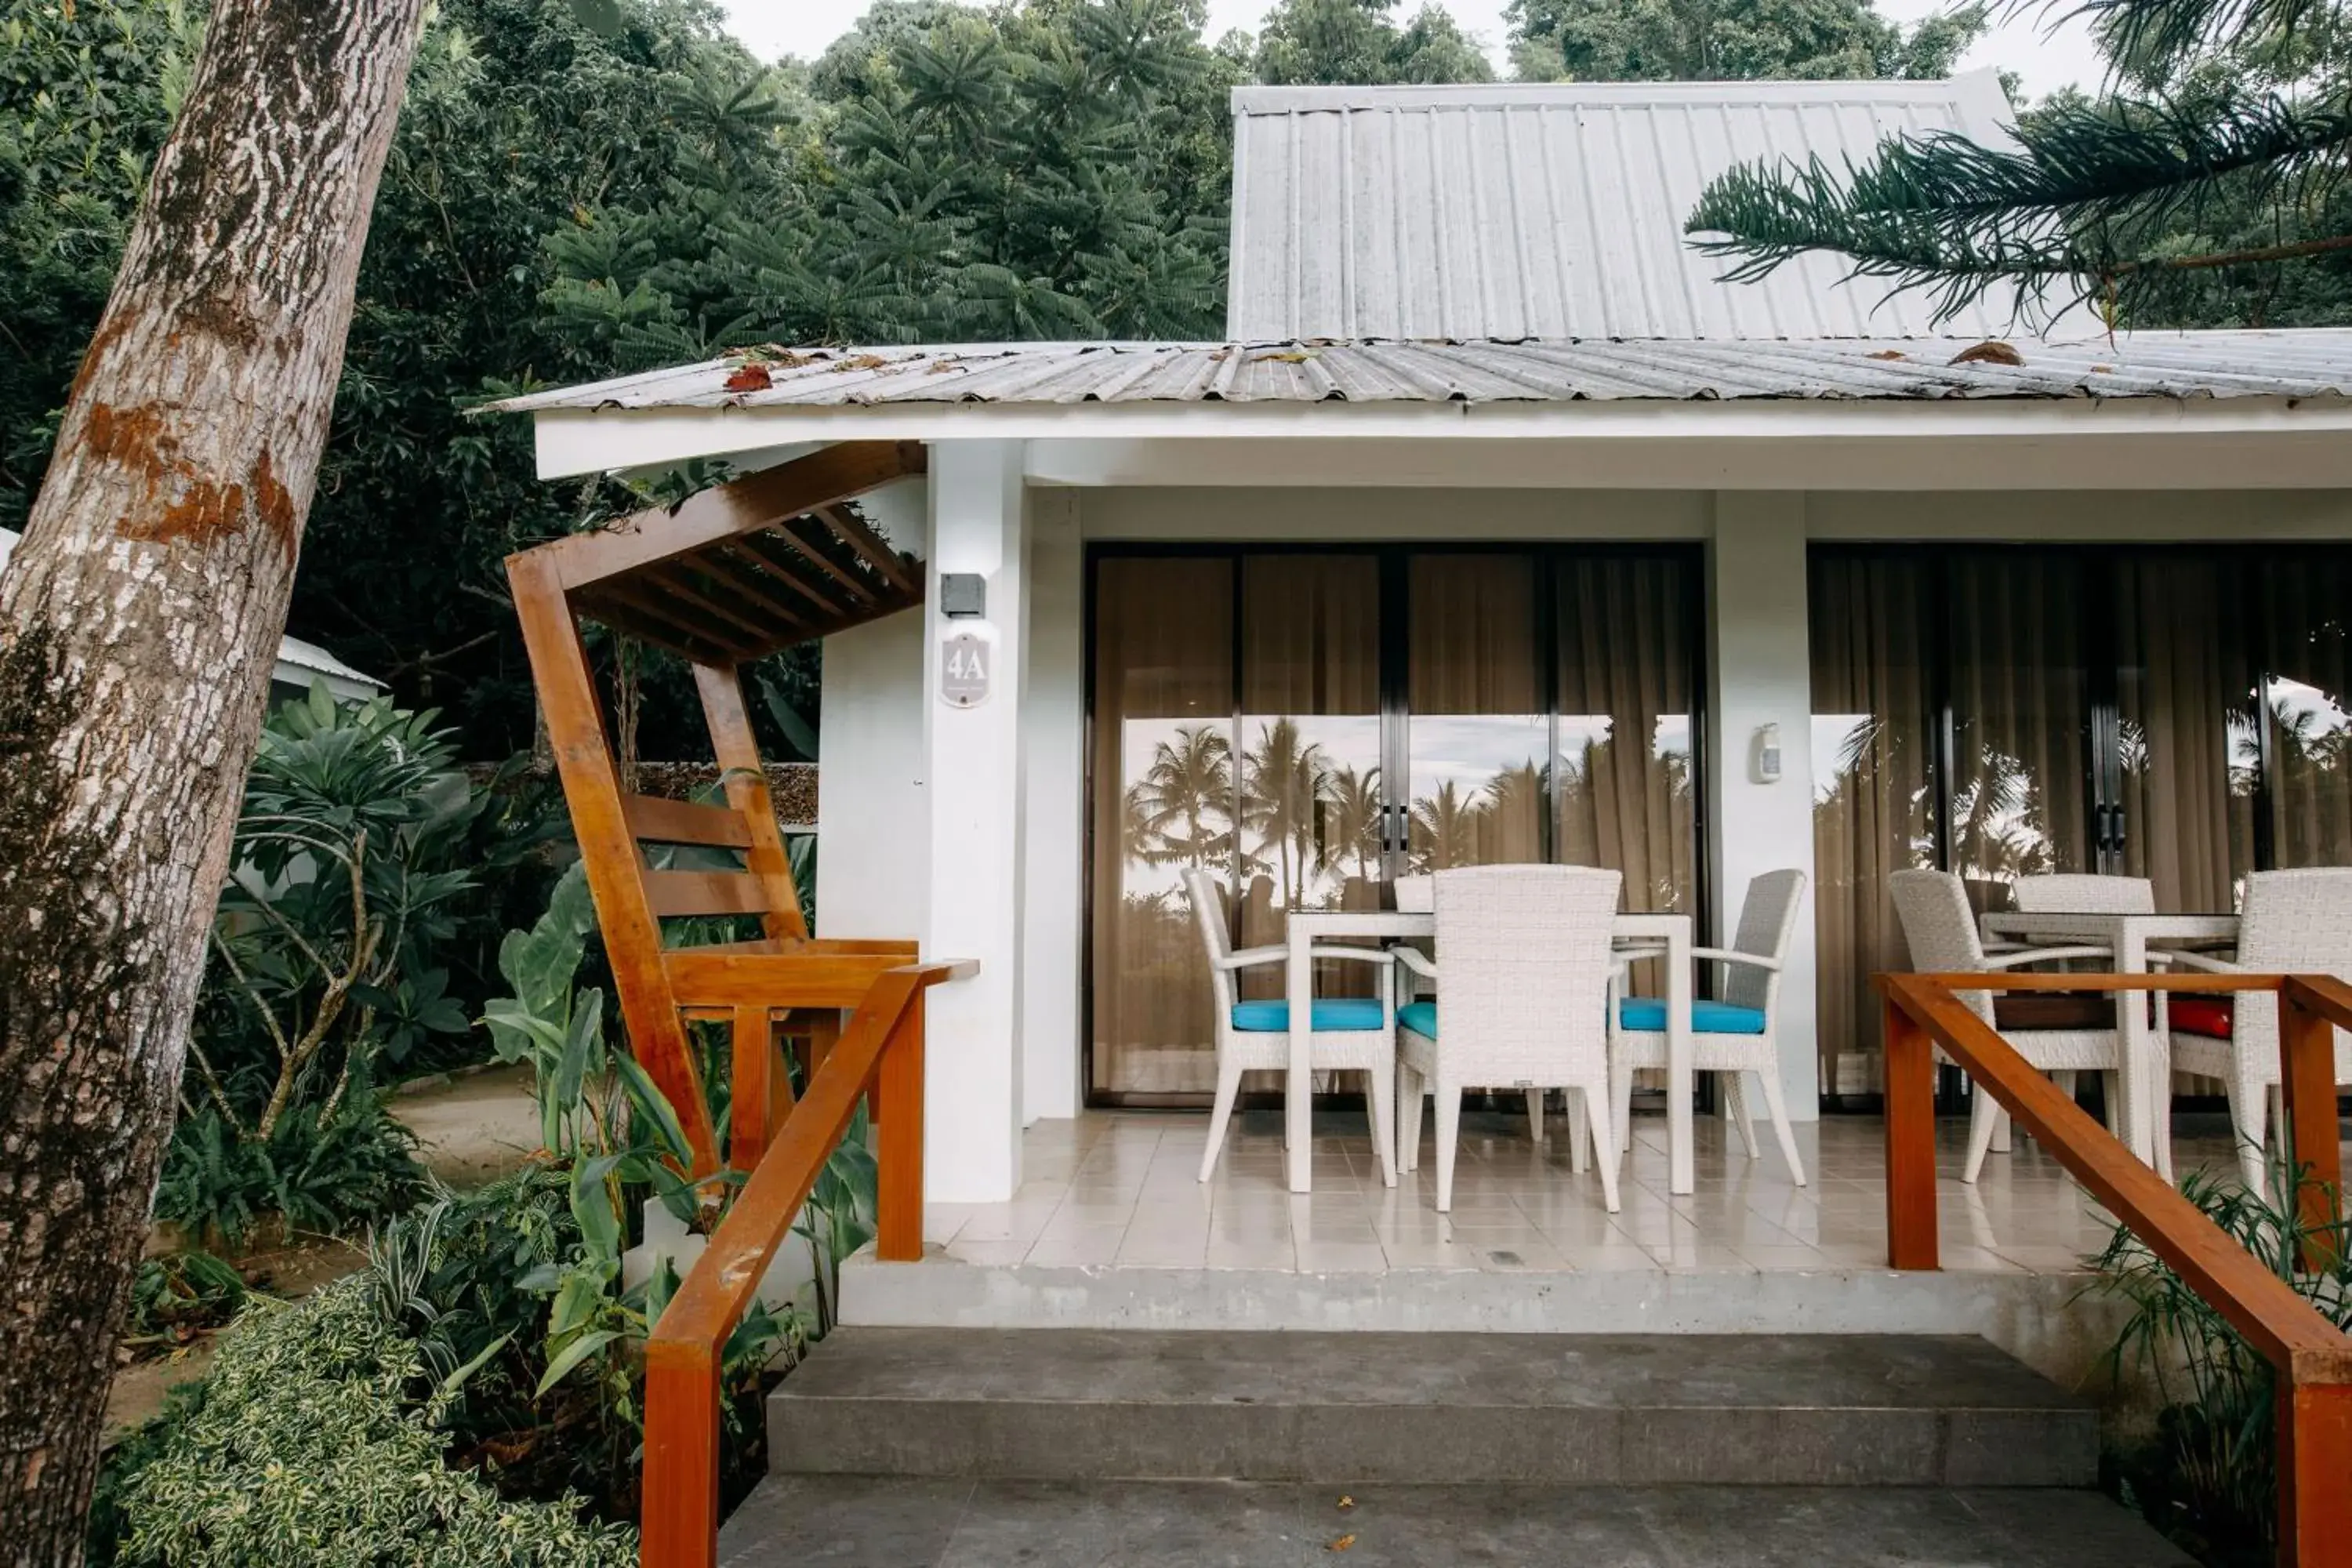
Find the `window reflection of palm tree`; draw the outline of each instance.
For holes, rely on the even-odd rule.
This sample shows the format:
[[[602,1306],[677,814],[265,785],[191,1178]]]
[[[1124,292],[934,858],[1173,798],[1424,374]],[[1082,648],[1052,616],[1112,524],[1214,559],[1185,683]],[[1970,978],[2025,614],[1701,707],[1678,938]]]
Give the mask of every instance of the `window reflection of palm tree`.
[[[1455,782],[1448,779],[1433,794],[1415,801],[1411,808],[1412,848],[1416,870],[1434,871],[1477,863],[1477,829],[1487,807],[1481,796],[1464,796]]]
[[[1307,868],[1328,862],[1328,856],[1317,851],[1317,807],[1326,797],[1330,774],[1318,745],[1305,742],[1296,721],[1283,717],[1262,725],[1258,744],[1243,756],[1241,800],[1243,827],[1257,836],[1259,857],[1271,848],[1276,857],[1280,879],[1279,891],[1286,906],[1300,901]]]
[[[1150,763],[1129,791],[1122,807],[1129,857],[1145,864],[1205,867],[1230,856],[1233,780],[1231,743],[1219,729],[1206,724],[1178,729],[1175,741],[1158,742]]]
[[[1370,882],[1371,858],[1378,853],[1381,805],[1380,791],[1381,771],[1377,766],[1361,771],[1349,767],[1337,767],[1329,774],[1323,802],[1326,858],[1352,858],[1358,881]]]

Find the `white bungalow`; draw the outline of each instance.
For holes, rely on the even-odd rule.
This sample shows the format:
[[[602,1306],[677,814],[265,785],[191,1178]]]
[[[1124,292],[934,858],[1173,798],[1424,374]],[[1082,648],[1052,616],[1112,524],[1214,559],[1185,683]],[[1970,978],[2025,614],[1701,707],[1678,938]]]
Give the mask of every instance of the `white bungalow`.
[[[1861,156],[1890,130],[1946,126],[1992,136],[2006,109],[1989,73],[1952,81],[1238,90],[1229,339],[1220,343],[1008,343],[771,354],[752,377],[737,358],[528,396],[544,478],[722,458],[747,470],[848,439],[925,443],[929,469],[862,504],[865,519],[928,563],[925,607],[825,638],[819,911],[828,936],[904,936],[982,967],[931,1001],[928,1194],[942,1203],[1010,1200],[1024,1184],[1024,1129],[1103,1105],[1204,1105],[1213,1083],[1208,973],[1180,889],[1189,866],[1238,891],[1242,942],[1278,941],[1284,909],[1367,902],[1405,871],[1485,859],[1596,863],[1623,871],[1628,908],[1690,912],[1703,940],[1724,936],[1752,876],[1799,868],[1813,890],[1784,975],[1780,1078],[1800,1122],[1874,1089],[1877,1027],[1864,977],[1903,961],[1885,877],[1906,866],[1948,867],[1990,896],[2021,871],[2110,869],[2151,877],[2163,908],[2226,910],[2249,870],[2343,862],[2351,852],[2352,331],[2029,332],[1980,310],[1945,323],[1816,258],[1751,288],[1720,284],[1680,229],[1707,178],[1752,156]],[[947,665],[950,637],[977,628],[996,657],[984,684]],[[1283,797],[1308,747],[1309,808]]]

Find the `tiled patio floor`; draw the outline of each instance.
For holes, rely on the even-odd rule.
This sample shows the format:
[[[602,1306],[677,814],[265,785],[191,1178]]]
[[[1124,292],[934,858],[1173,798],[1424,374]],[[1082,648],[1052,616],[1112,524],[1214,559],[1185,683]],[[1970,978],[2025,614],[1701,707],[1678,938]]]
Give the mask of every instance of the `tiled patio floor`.
[[[1635,1116],[1633,1154],[1622,1174],[1622,1212],[1606,1214],[1597,1173],[1572,1173],[1562,1116],[1549,1117],[1545,1144],[1531,1143],[1523,1115],[1465,1115],[1451,1215],[1434,1212],[1433,1139],[1425,1129],[1421,1168],[1383,1187],[1361,1116],[1339,1110],[1316,1116],[1313,1193],[1296,1196],[1283,1187],[1279,1113],[1237,1115],[1213,1179],[1195,1180],[1208,1125],[1204,1113],[1100,1112],[1034,1125],[1024,1137],[1024,1184],[1008,1204],[929,1205],[926,1238],[957,1260],[982,1265],[1287,1269],[1308,1273],[1426,1270],[1538,1271],[1796,1271],[1885,1266],[1883,1128],[1875,1118],[1832,1117],[1796,1131],[1811,1184],[1796,1187],[1762,1126],[1763,1158],[1751,1161],[1719,1118],[1698,1117],[1697,1192],[1669,1196],[1663,1116]],[[2046,1154],[2021,1134],[2010,1154],[1991,1154],[1977,1185],[1958,1181],[1965,1120],[1939,1124],[1939,1198],[1945,1268],[2007,1273],[2072,1272],[2104,1245],[2111,1229],[2100,1210]],[[2229,1162],[2226,1122],[2199,1116],[2179,1122],[2175,1158],[2180,1172]]]

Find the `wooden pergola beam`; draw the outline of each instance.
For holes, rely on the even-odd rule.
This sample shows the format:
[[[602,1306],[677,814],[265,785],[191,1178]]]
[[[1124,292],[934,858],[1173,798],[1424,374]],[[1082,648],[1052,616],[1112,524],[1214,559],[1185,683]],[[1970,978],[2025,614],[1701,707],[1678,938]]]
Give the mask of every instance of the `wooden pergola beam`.
[[[889,582],[904,593],[920,595],[921,584],[888,545],[861,521],[840,505],[830,503],[813,509],[821,520]]]
[[[653,508],[635,513],[594,532],[573,535],[541,547],[556,581],[567,591],[593,586],[614,576],[656,564],[855,497],[896,479],[926,472],[926,452],[920,442],[845,442],[694,495],[674,508]]]

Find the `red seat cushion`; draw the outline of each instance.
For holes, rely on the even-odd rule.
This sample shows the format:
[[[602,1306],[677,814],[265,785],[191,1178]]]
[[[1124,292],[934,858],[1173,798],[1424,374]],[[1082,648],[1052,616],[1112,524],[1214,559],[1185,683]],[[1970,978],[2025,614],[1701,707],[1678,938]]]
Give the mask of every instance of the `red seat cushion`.
[[[2232,1037],[2233,1000],[2225,996],[2184,996],[2174,997],[2169,1004],[2168,1016],[2172,1031],[2227,1040]]]

